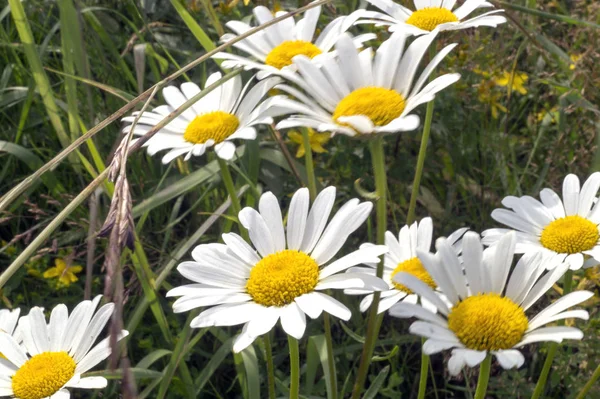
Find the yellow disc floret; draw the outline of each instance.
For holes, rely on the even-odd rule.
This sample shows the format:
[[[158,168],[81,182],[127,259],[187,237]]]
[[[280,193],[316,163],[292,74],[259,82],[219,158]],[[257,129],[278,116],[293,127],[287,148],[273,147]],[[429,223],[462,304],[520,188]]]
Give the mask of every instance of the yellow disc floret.
[[[421,262],[417,257],[415,257],[410,259],[403,262],[399,263],[392,273],[390,277],[395,288],[408,294],[414,293],[407,287],[401,284],[397,283],[393,280],[394,277],[397,273],[402,272],[409,273],[423,282],[433,289],[437,288],[437,285],[433,279],[424,267]]]
[[[272,66],[278,69],[282,69],[284,67],[292,64],[293,57],[300,55],[304,55],[312,59],[314,57],[322,53],[322,51],[316,46],[310,42],[301,40],[294,40],[292,41],[285,41],[272,49],[267,56],[265,60],[265,64]]]
[[[573,254],[592,249],[597,243],[600,237],[599,234],[598,226],[589,220],[579,216],[574,215],[561,218],[554,221],[547,225],[542,232],[540,239],[541,244],[546,248],[559,253],[566,253]]]
[[[196,117],[187,127],[184,133],[184,139],[188,142],[196,144],[200,144],[204,143],[210,139],[214,140],[215,145],[222,142],[236,131],[239,125],[239,120],[235,115],[220,111],[214,111]]]
[[[467,348],[480,351],[484,350],[491,351],[509,349],[519,343],[528,327],[528,320],[522,308],[507,297],[503,297],[495,293],[487,293],[468,297],[453,307],[448,317],[448,324],[449,328]]]
[[[427,31],[432,31],[440,24],[459,21],[458,17],[451,11],[442,7],[427,7],[416,11],[407,19],[406,23]]]
[[[75,374],[76,363],[67,352],[44,352],[32,357],[20,367],[12,377],[12,387],[15,397],[21,399],[41,399],[51,396],[64,386]]]
[[[293,250],[284,250],[267,256],[257,263],[252,269],[246,284],[246,290],[255,302],[265,306],[284,306],[290,304],[297,297],[313,291],[319,280],[319,266],[311,257],[302,252]]]
[[[402,95],[394,90],[380,87],[364,87],[355,90],[348,95],[339,102],[333,114],[333,119],[337,121],[341,116],[349,116],[362,115],[367,117],[377,126],[383,126],[388,124],[400,116],[405,108],[405,101]]]

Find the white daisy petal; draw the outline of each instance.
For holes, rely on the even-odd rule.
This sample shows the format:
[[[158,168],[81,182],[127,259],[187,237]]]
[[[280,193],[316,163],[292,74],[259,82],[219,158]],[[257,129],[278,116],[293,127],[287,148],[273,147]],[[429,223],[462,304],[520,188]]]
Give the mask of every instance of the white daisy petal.
[[[565,339],[572,339],[579,340],[583,338],[583,333],[578,329],[573,327],[555,326],[553,327],[547,327],[538,329],[526,334],[522,340],[514,347],[518,348],[530,343],[539,342],[548,342],[548,341],[560,343]]]
[[[525,360],[523,354],[518,350],[505,350],[494,352],[494,355],[502,368],[505,369],[519,368],[524,364]]]
[[[422,349],[425,354],[430,355],[438,353],[445,350],[451,349],[457,347],[457,343],[453,341],[448,341],[437,339],[431,338],[426,340],[424,344]]]
[[[340,302],[333,298],[325,294],[318,292],[314,292],[313,294],[317,295],[324,311],[332,315],[345,321],[349,320],[351,316],[351,311],[344,305]]]
[[[595,295],[589,291],[576,291],[563,296],[540,312],[534,318],[529,321],[529,330],[534,330],[538,327],[547,323],[546,319],[551,317],[573,306],[580,304]]]
[[[0,331],[0,347],[2,347],[2,353],[14,366],[21,367],[28,359],[26,354],[19,344],[15,341],[13,337],[8,334],[4,332]]]
[[[292,198],[289,208],[287,226],[287,246],[289,249],[296,250],[300,249],[304,237],[307,224],[307,218],[310,200],[309,197],[309,192],[307,188],[302,188],[296,192]]]
[[[336,187],[328,187],[320,192],[316,198],[311,208],[307,219],[301,246],[299,249],[306,253],[311,253],[321,236],[327,224],[327,222],[335,201],[336,191]]]
[[[297,303],[293,302],[290,304],[283,308],[281,314],[281,323],[283,328],[286,333],[297,339],[301,339],[303,335],[306,328],[306,319],[305,314],[300,308]]]
[[[445,315],[449,315],[449,310],[445,303],[433,292],[429,286],[417,278],[407,273],[402,272],[395,274],[394,281],[398,283],[406,286],[419,295],[419,296],[424,297],[436,306],[438,310]]]
[[[263,217],[254,209],[247,207],[240,211],[238,218],[242,224],[248,231],[251,240],[258,252],[264,257],[277,251],[270,231]]]
[[[579,196],[580,186],[579,178],[575,175],[571,174],[567,175],[563,182],[563,201],[565,209],[566,216],[574,215],[578,213]]]
[[[319,293],[313,292],[311,293],[305,294],[295,298],[294,301],[300,308],[303,312],[313,319],[318,318],[321,314],[323,310],[323,307],[321,303]]]
[[[277,198],[270,192],[262,194],[259,201],[259,212],[266,224],[269,231],[270,231],[274,246],[274,250],[277,252],[285,249],[285,238],[281,212]]]

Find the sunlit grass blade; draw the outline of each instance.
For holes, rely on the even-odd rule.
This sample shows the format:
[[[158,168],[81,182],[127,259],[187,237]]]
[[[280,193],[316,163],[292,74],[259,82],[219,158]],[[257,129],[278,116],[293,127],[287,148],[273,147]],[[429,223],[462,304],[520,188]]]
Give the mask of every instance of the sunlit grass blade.
[[[32,73],[37,86],[48,116],[57,136],[63,147],[67,147],[70,141],[67,133],[61,121],[59,109],[56,103],[53,91],[47,76],[42,66],[42,63],[36,48],[29,22],[27,19],[23,5],[20,0],[9,0],[10,9],[24,49],[30,69]]]

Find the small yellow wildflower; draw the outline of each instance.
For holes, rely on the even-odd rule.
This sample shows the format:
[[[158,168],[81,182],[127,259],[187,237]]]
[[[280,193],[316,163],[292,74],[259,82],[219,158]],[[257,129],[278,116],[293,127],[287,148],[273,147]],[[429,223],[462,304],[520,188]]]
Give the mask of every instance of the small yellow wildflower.
[[[328,151],[322,146],[330,140],[330,133],[318,133],[313,130],[309,128],[308,131],[309,139],[309,143],[312,151],[318,153],[324,153]],[[305,150],[303,136],[300,132],[293,131],[288,133],[288,137],[295,143],[299,145],[296,155],[299,158],[305,155]]]
[[[570,54],[570,59],[572,62],[569,67],[570,70],[575,70],[577,66],[577,64],[582,57],[582,55],[580,54],[572,54],[571,56]]]
[[[515,72],[512,78],[512,86],[511,90],[519,92],[521,94],[527,94],[527,90],[524,86],[528,80],[528,75],[522,72]],[[499,86],[508,86],[511,80],[512,72],[505,71],[499,76],[494,79],[495,83]]]
[[[500,103],[501,97],[502,99],[502,94],[498,92],[493,90],[494,84],[493,82],[487,82],[483,80],[479,87],[478,92],[478,98],[480,102],[489,105],[492,115],[493,119],[498,119],[500,111],[506,113],[508,109]]]
[[[552,124],[556,123],[559,113],[558,108],[559,107],[555,106],[549,110],[545,109],[537,113],[536,118],[537,122],[543,122],[546,118],[548,124],[552,123]]]
[[[75,275],[82,271],[82,267],[78,265],[67,265],[64,259],[58,257],[55,261],[55,267],[51,267],[42,274],[45,279],[50,279],[58,277],[58,280],[60,284],[66,287],[75,282],[78,281],[78,277]]]

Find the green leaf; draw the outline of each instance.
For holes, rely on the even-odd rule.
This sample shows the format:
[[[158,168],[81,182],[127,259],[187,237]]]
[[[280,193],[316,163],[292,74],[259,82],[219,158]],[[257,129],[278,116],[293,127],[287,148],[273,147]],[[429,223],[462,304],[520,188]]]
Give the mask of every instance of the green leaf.
[[[242,357],[245,371],[248,394],[248,399],[260,399],[260,372],[261,368],[259,367],[256,353],[254,348],[252,345],[247,348],[241,352]]]
[[[172,351],[164,349],[157,349],[147,355],[141,360],[137,363],[136,368],[147,369],[155,362],[161,358],[165,356],[170,355]]]
[[[204,387],[215,372],[223,361],[231,352],[233,344],[233,338],[230,338],[213,354],[208,362],[204,366],[202,370],[198,375],[195,381],[195,388],[198,396],[203,391]]]
[[[122,369],[117,369],[113,370],[103,370],[84,373],[82,377],[89,377],[98,376],[103,377],[110,380],[119,380],[123,379],[124,374]],[[130,370],[133,376],[136,380],[143,379],[153,379],[162,377],[162,372],[144,369],[136,368],[131,368]]]
[[[0,153],[4,152],[12,155],[24,163],[32,170],[36,170],[43,165],[43,161],[28,149],[16,144],[9,142],[0,140]],[[64,192],[64,188],[57,182],[53,173],[48,173],[41,177],[42,182],[49,188],[51,192],[56,189]]]
[[[372,399],[376,398],[378,393],[382,386],[390,370],[390,366],[385,366],[380,372],[375,379],[371,384],[368,390],[364,393],[363,399]]]
[[[310,358],[318,357],[322,366],[326,385],[327,395],[328,399],[333,397],[332,387],[330,383],[328,363],[328,356],[327,352],[326,339],[325,335],[318,335],[309,337],[308,342],[308,357]],[[314,377],[316,373],[313,368],[310,372],[310,377],[307,373],[306,389],[307,387],[306,393],[309,395],[314,384]],[[311,364],[314,364],[314,360],[311,359]],[[309,381],[309,377],[313,379]]]

